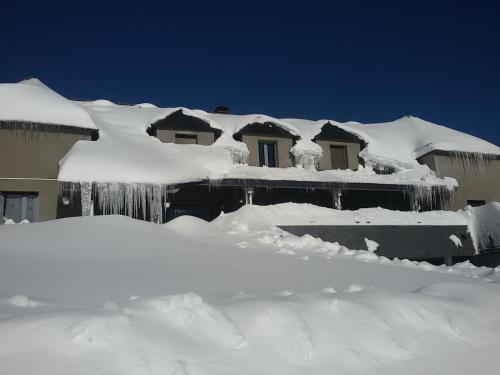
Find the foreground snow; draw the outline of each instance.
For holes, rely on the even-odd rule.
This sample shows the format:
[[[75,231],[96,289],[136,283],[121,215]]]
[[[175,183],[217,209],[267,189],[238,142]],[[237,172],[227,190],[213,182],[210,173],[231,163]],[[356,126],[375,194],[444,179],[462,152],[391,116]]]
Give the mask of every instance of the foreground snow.
[[[76,218],[44,223],[0,227],[0,374],[46,374],[50,373],[85,374],[408,374],[436,373],[441,374],[497,374],[497,353],[500,348],[500,276],[500,271],[463,264],[450,268],[404,261],[392,262],[367,251],[354,251],[307,236],[300,238],[286,234],[263,220],[255,220],[252,213],[242,210],[236,214],[224,215],[211,224],[188,216],[161,226],[116,216]]]

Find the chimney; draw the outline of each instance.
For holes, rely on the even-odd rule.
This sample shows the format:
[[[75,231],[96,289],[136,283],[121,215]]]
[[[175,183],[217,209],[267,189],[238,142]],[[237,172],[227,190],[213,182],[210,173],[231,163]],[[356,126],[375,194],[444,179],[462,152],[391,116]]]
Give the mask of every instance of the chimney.
[[[218,106],[214,109],[213,113],[222,114],[228,114],[229,112],[229,107],[225,106]]]

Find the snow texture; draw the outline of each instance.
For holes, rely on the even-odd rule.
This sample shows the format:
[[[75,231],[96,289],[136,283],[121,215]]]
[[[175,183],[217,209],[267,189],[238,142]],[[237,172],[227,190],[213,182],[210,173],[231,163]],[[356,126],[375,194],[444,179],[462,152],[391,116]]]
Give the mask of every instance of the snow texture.
[[[229,222],[266,227],[274,225],[370,225],[468,225],[468,219],[462,212],[442,211],[437,210],[424,212],[406,211],[395,211],[382,208],[366,208],[355,210],[339,210],[308,204],[286,203],[266,206],[252,205],[245,205],[236,212],[223,214],[215,222]]]
[[[477,249],[489,251],[497,249],[500,249],[500,202],[491,202],[485,205],[477,207],[468,206],[460,212],[468,219],[470,231],[475,248]]]
[[[457,248],[461,248],[463,246],[461,240],[455,235],[453,234],[449,236],[449,239],[453,242],[456,247]]]
[[[76,127],[96,130],[97,128],[88,113],[78,105],[58,94],[36,79],[30,79],[14,84],[0,84],[0,122],[16,122],[32,124],[45,124]]]
[[[222,216],[211,223],[186,215],[162,226],[118,216],[80,217],[35,224],[0,226],[0,356],[2,360],[0,374],[38,374],[59,373],[63,368],[65,374],[267,374],[394,374],[450,373],[458,375],[474,373],[495,374],[500,340],[498,313],[500,306],[499,271],[464,263],[450,267],[400,260],[391,261],[367,251],[349,249],[308,236],[296,237],[255,219],[253,211],[241,210],[235,214]]]
[[[374,252],[378,250],[379,246],[379,244],[375,241],[371,240],[367,238],[364,238],[365,244],[366,242],[367,250],[370,252]]]

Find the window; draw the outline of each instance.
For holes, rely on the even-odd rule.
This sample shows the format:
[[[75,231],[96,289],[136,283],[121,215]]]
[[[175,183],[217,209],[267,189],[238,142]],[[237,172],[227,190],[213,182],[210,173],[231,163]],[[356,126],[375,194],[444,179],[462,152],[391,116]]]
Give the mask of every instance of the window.
[[[469,205],[473,207],[477,207],[480,206],[485,205],[485,201],[483,200],[467,200],[467,205]]]
[[[259,165],[262,166],[273,167],[277,167],[277,146],[275,142],[263,141],[258,141],[259,153]]]
[[[332,169],[347,169],[348,167],[347,148],[346,146],[337,145],[334,145],[330,146],[330,151],[331,157]]]
[[[175,136],[175,143],[178,144],[197,144],[198,142],[197,135],[195,134],[188,134],[176,133]]]
[[[37,222],[38,193],[0,193],[0,224],[10,219],[16,223],[26,220],[30,222]]]

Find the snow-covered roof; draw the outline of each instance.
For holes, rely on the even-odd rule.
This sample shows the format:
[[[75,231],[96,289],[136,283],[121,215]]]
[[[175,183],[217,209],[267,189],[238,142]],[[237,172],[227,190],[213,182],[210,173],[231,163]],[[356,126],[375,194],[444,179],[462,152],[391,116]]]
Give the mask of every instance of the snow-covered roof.
[[[348,123],[344,124],[335,123],[345,130],[356,134],[367,142],[367,147],[362,151],[361,156],[373,160],[379,160],[383,163],[389,162],[398,165],[413,165],[419,157],[433,151],[445,151],[463,153],[472,153],[496,155],[500,155],[500,148],[497,146],[479,138],[411,116],[407,116],[391,122],[371,124]]]
[[[9,84],[0,84],[0,121],[24,122],[33,123],[76,127],[88,129],[98,130],[88,113],[79,106],[50,89],[37,79],[29,79],[19,83]]]
[[[99,138],[96,142],[78,141],[60,163],[59,180],[75,182],[84,181],[134,183],[169,184],[229,178],[241,179],[289,180],[332,182],[359,182],[383,184],[442,186],[457,185],[452,180],[436,178],[427,166],[418,163],[417,158],[434,150],[500,155],[500,148],[481,139],[413,117],[405,117],[392,122],[376,124],[344,123],[328,120],[279,119],[260,114],[244,115],[219,114],[179,107],[171,108],[160,108],[148,103],[133,105],[118,105],[107,100],[85,101],[70,101],[51,90],[36,79],[15,84],[0,84],[0,120],[10,120],[49,123],[99,129]],[[309,166],[322,155],[321,147],[312,141],[321,131],[324,126],[330,124],[358,137],[367,144],[360,154],[368,166],[357,171],[317,171],[304,168],[262,168],[239,164],[249,154],[246,145],[235,140],[233,136],[249,125],[254,123],[261,124],[271,123],[284,129],[297,138],[297,142],[291,151],[297,160],[306,160],[300,165]],[[186,115],[205,121],[211,127],[222,131],[221,135],[212,146],[168,144],[148,135],[146,130],[159,121],[179,111]],[[397,172],[389,175],[378,175],[369,167],[374,163],[393,167]]]

